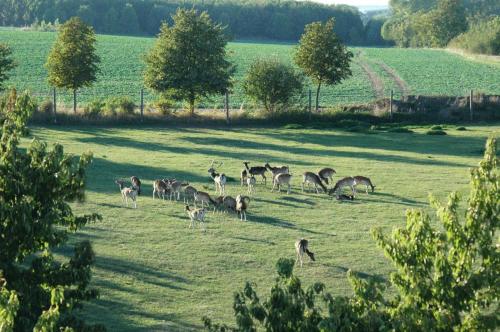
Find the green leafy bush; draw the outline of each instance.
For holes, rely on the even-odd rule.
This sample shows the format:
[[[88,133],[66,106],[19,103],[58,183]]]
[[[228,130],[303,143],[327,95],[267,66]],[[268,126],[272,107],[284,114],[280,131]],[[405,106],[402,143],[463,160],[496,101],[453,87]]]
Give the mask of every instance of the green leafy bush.
[[[466,32],[458,36],[451,41],[448,46],[454,48],[459,48],[472,53],[495,55],[500,55],[500,17],[497,16],[488,21],[479,21],[475,24]]]
[[[467,130],[466,127],[460,126],[462,127],[457,127],[456,130],[459,131],[466,131]]]
[[[115,97],[111,97],[105,100],[104,111],[105,115],[129,115],[134,113],[135,105],[131,98],[126,96],[119,96]]]
[[[443,130],[433,130],[431,129],[426,132],[427,135],[447,135],[447,133]]]
[[[51,100],[43,100],[38,107],[38,112],[48,115],[52,114],[53,110],[53,104]]]
[[[105,106],[105,102],[101,99],[95,99],[87,104],[84,108],[83,110],[84,116],[88,118],[95,119],[102,115]]]
[[[440,125],[434,125],[429,129],[434,130],[443,130],[443,127]]]

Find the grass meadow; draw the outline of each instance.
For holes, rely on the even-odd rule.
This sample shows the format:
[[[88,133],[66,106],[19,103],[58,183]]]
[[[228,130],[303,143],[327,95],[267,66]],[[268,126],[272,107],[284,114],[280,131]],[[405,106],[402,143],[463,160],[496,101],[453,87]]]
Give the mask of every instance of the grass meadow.
[[[206,315],[218,322],[233,323],[232,301],[234,291],[242,288],[246,280],[255,282],[261,297],[267,293],[275,278],[275,263],[279,257],[294,257],[294,241],[302,236],[310,240],[310,249],[316,253],[317,262],[306,261],[303,268],[297,268],[296,273],[306,285],[319,281],[324,282],[331,293],[349,295],[350,289],[345,272],[351,268],[362,277],[388,278],[391,266],[376,246],[369,231],[374,227],[382,227],[386,233],[405,224],[405,209],[429,209],[427,197],[430,191],[443,200],[452,190],[467,193],[470,167],[477,165],[481,158],[486,137],[500,133],[500,125],[490,125],[459,131],[452,127],[447,128],[448,136],[429,136],[424,134],[428,128],[415,128],[414,134],[380,132],[372,135],[340,131],[304,129],[235,128],[231,129],[175,128],[144,127],[140,128],[54,127],[31,127],[32,136],[53,143],[63,143],[66,152],[77,155],[89,150],[94,153],[94,160],[88,171],[87,202],[73,205],[74,211],[81,214],[96,212],[103,216],[103,221],[89,225],[72,237],[71,242],[87,239],[91,241],[96,254],[92,285],[100,290],[101,298],[86,305],[81,315],[91,322],[102,323],[111,331],[175,331],[198,330],[202,328],[201,317]],[[188,219],[181,202],[153,200],[151,184],[155,178],[175,177],[212,193],[215,189],[207,173],[212,158],[225,163],[219,170],[236,180],[246,160],[257,166],[265,163],[289,165],[293,178],[292,194],[270,192],[270,187],[259,184],[250,204],[247,222],[241,222],[233,215],[208,214],[207,233],[188,228]],[[336,168],[335,180],[348,175],[364,175],[370,177],[376,186],[375,194],[362,194],[353,202],[340,203],[325,195],[300,192],[301,174],[305,171],[316,171],[325,166]],[[143,180],[143,195],[138,198],[138,209],[123,208],[118,188],[112,181],[120,177],[128,179],[133,174]],[[246,191],[236,181],[227,184],[227,193],[233,196]],[[59,248],[59,256],[71,255],[70,248]]]
[[[470,89],[489,94],[498,94],[500,90],[500,64],[478,62],[442,50],[382,48],[364,48],[356,47],[351,49],[355,55],[351,68],[354,75],[336,87],[322,87],[321,103],[325,106],[331,106],[339,104],[362,103],[371,101],[382,96],[388,96],[392,88],[396,96],[403,94],[444,95],[467,95]],[[138,104],[140,99],[140,90],[143,86],[142,75],[144,63],[141,56],[153,45],[154,38],[101,35],[97,36],[97,50],[102,59],[100,76],[92,88],[82,90],[79,94],[79,101],[85,103],[93,99],[119,95],[129,96]],[[50,98],[51,93],[44,64],[56,34],[51,32],[36,32],[2,28],[0,32],[0,42],[5,42],[11,46],[19,66],[14,70],[9,84],[20,89],[28,89],[42,99]],[[295,45],[283,44],[235,42],[228,44],[228,53],[231,61],[237,65],[234,92],[229,100],[233,108],[248,107],[249,103],[242,92],[241,82],[251,62],[258,58],[275,57],[291,64]],[[203,101],[202,106],[208,108],[222,107],[223,97],[214,97],[213,99]],[[60,98],[70,104],[71,94],[60,91]],[[151,101],[156,98],[152,92],[146,90],[146,100]],[[302,104],[308,104],[305,99]]]

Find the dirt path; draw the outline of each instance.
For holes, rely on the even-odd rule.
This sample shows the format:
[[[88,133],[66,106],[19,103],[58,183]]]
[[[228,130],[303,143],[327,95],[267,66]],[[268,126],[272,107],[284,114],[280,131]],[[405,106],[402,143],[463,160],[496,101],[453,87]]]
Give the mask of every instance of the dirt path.
[[[358,63],[363,70],[367,75],[370,81],[373,91],[374,91],[377,98],[378,99],[384,98],[384,86],[383,82],[380,78],[365,61],[360,58],[358,58]]]
[[[380,61],[378,63],[383,70],[392,78],[398,87],[402,95],[407,95],[410,93],[410,89],[408,85],[404,80],[400,78],[393,68],[390,67],[384,63]]]

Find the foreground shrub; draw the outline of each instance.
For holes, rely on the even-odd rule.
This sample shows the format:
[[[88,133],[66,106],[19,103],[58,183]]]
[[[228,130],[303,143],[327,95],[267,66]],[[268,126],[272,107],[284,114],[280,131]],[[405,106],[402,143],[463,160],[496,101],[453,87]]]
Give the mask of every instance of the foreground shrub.
[[[443,127],[440,125],[434,125],[429,129],[434,130],[443,130]]]
[[[53,102],[50,100],[43,100],[38,107],[38,112],[42,113],[46,115],[49,115],[53,113]]]
[[[104,109],[104,113],[107,115],[129,115],[134,113],[135,105],[131,98],[126,96],[118,96],[116,97],[111,97],[105,100]]]
[[[456,130],[459,131],[466,131],[467,130],[466,127],[460,126],[462,127],[457,127]]]
[[[426,132],[427,135],[447,135],[447,133],[443,130],[433,130],[431,129]]]
[[[262,104],[266,111],[272,114],[278,111],[283,110],[291,104],[294,99],[302,92],[303,86],[303,76],[295,70],[292,66],[285,64],[273,59],[269,60],[256,60],[250,67],[243,82],[243,91],[247,96],[256,102]]]
[[[105,106],[105,102],[101,99],[95,99],[87,104],[84,108],[83,110],[84,116],[88,118],[93,119],[97,118],[103,114],[103,111]]]
[[[484,158],[477,167],[471,170],[471,188],[466,208],[460,207],[460,196],[457,192],[450,194],[447,204],[441,204],[431,195],[430,200],[440,224],[435,226],[430,217],[422,210],[408,210],[406,216],[406,227],[394,230],[390,236],[384,235],[380,229],[375,229],[372,234],[394,266],[390,281],[395,296],[385,297],[383,285],[370,279],[366,280],[359,279],[349,270],[347,275],[353,289],[353,296],[333,296],[326,291],[323,283],[314,283],[306,289],[302,289],[302,283],[293,273],[294,260],[281,258],[277,263],[278,277],[267,299],[261,300],[251,283],[247,282],[243,290],[235,293],[233,309],[236,319],[236,327],[215,324],[207,317],[202,318],[206,328],[210,331],[348,331],[478,331],[494,330],[499,327],[498,310],[500,255],[497,245],[500,222],[500,176],[499,161],[496,155],[496,139],[490,139],[487,143]]]
[[[7,93],[0,97],[0,125],[3,125],[7,121],[19,131],[24,134],[27,133],[26,124],[35,111],[37,107],[36,103],[27,92],[18,94],[17,90],[13,88],[7,92]]]

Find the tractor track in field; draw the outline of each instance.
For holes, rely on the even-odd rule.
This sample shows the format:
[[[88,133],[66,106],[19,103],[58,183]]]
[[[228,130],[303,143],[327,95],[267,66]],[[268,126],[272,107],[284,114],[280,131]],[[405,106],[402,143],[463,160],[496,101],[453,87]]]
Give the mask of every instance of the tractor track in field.
[[[367,75],[370,81],[372,88],[372,89],[375,93],[377,99],[381,99],[384,98],[384,86],[383,82],[379,76],[375,73],[368,63],[363,60],[360,58],[358,58],[358,63],[363,70]]]
[[[402,95],[407,95],[410,93],[410,89],[407,83],[400,77],[399,76],[394,69],[384,63],[384,62],[380,61],[378,63],[382,69],[383,70],[391,77],[398,87]]]

